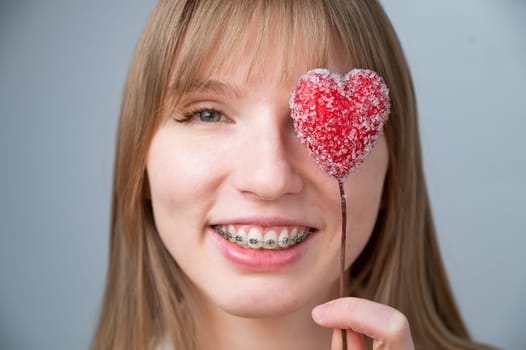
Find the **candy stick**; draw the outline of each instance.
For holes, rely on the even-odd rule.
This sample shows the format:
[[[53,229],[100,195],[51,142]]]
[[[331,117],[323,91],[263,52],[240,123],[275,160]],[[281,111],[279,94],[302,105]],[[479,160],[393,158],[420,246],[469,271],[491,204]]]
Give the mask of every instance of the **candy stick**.
[[[345,280],[344,275],[345,275],[346,237],[346,195],[344,189],[344,182],[342,179],[338,179],[338,183],[340,192],[341,212],[342,216],[341,242],[340,251],[340,266],[339,287],[340,297],[343,297],[345,294],[345,286],[344,284]],[[342,346],[343,350],[347,350],[347,343],[346,330],[343,328],[341,333],[342,339]]]
[[[345,255],[347,226],[346,221],[346,195],[344,189],[345,179],[359,167],[372,149],[381,132],[390,112],[390,101],[387,87],[382,78],[374,71],[363,69],[355,69],[343,76],[324,69],[314,69],[301,76],[291,95],[290,101],[291,113],[296,133],[300,140],[308,149],[311,156],[321,169],[338,181],[340,196],[342,219],[340,258],[340,297],[345,297]],[[342,329],[343,350],[347,349],[346,330]]]

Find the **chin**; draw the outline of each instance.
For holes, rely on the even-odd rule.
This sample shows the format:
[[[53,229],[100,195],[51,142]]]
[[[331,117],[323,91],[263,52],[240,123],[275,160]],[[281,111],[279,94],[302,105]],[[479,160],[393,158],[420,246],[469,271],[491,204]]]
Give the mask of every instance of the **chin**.
[[[223,286],[211,289],[206,287],[205,292],[210,303],[222,311],[228,314],[239,317],[248,318],[271,318],[282,317],[296,313],[303,309],[309,313],[314,306],[322,301],[323,296],[319,295],[320,289],[313,288],[309,285],[303,284],[296,280],[279,281],[272,278],[269,280],[267,275],[267,278],[250,279],[236,284],[231,284],[229,288]],[[313,293],[308,291],[317,291]]]
[[[282,317],[296,312],[305,305],[298,300],[292,300],[288,301],[284,300],[279,300],[271,301],[273,300],[263,301],[259,300],[245,301],[236,300],[216,304],[223,310],[223,311],[231,315],[244,318],[250,318],[254,319]]]

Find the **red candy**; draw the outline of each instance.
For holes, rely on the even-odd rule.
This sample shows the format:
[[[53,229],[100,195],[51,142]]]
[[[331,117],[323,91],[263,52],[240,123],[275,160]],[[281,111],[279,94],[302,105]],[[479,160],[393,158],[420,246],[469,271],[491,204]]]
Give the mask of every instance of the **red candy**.
[[[325,69],[315,69],[308,72],[301,77],[291,95],[290,104],[295,130],[302,143],[307,146],[311,155],[319,166],[328,174],[338,179],[342,179],[357,169],[372,149],[381,132],[390,112],[390,100],[387,87],[382,78],[374,71],[362,69],[355,69],[343,76],[336,73],[332,73]]]

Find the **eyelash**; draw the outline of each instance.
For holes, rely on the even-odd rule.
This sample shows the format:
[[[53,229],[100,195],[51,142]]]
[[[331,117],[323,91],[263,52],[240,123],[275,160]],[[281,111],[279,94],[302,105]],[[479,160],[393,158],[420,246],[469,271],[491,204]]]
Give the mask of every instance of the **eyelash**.
[[[215,123],[228,120],[227,119],[223,112],[217,109],[213,108],[198,108],[196,109],[189,110],[182,113],[181,112],[182,118],[174,118],[176,122],[183,123],[189,123],[193,122],[202,123]],[[203,112],[208,112],[213,118],[217,117],[220,119],[208,120],[203,120]]]

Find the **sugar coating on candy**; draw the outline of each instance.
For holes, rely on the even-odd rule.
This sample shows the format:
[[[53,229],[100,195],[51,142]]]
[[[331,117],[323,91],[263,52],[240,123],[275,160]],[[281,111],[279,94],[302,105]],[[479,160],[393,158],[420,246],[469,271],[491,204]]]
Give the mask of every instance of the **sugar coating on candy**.
[[[344,75],[333,73],[326,69],[319,68],[306,72],[299,80],[291,95],[290,101],[291,113],[296,133],[301,141],[308,149],[315,162],[328,174],[339,179],[343,179],[358,168],[372,149],[381,132],[390,112],[390,100],[387,86],[383,80],[376,72],[365,69],[354,69]]]

